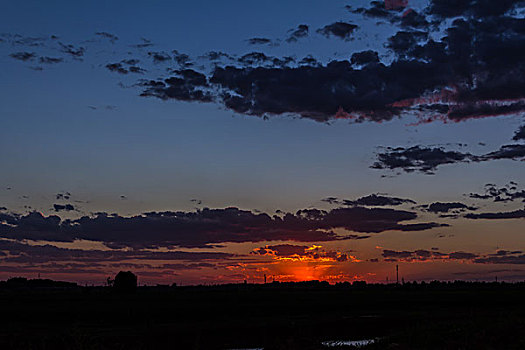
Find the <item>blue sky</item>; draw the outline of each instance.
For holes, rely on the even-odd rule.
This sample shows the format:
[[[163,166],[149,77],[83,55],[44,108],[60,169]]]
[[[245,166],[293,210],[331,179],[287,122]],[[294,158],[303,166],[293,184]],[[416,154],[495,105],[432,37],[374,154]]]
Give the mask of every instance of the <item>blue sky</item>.
[[[123,217],[150,211],[193,211],[196,207],[223,208],[232,206],[274,214],[278,210],[290,212],[306,208],[332,208],[320,200],[327,197],[356,198],[374,193],[413,199],[417,204],[436,202],[474,202],[464,194],[482,191],[487,182],[503,186],[514,180],[523,189],[525,169],[520,158],[440,165],[433,174],[369,168],[386,147],[436,147],[479,155],[484,155],[512,142],[512,137],[523,123],[523,111],[491,117],[412,125],[417,119],[410,111],[380,123],[370,121],[334,120],[324,123],[290,113],[269,115],[267,119],[234,111],[220,103],[204,103],[141,97],[136,75],[111,72],[104,66],[122,59],[139,57],[147,79],[166,79],[168,64],[147,62],[149,51],[177,51],[188,54],[196,63],[191,69],[210,73],[214,66],[200,56],[210,51],[220,51],[239,56],[255,51],[278,57],[313,55],[323,66],[333,60],[349,60],[353,53],[365,50],[376,50],[385,63],[397,58],[384,44],[400,27],[345,10],[345,1],[288,1],[284,2],[210,1],[201,0],[190,2],[95,1],[82,3],[68,1],[4,3],[0,12],[0,33],[25,37],[58,37],[58,41],[88,48],[82,60],[66,56],[50,44],[43,47],[13,44],[6,35],[0,45],[0,90],[1,102],[0,155],[3,169],[0,173],[0,205],[19,215],[35,210],[52,216],[57,193],[69,192],[77,211],[59,214],[72,218],[99,212],[117,213]],[[315,30],[335,21],[347,21],[359,26],[351,40],[321,36]],[[525,250],[525,238],[516,235],[524,220],[519,218],[499,224],[509,234],[499,245]],[[38,62],[13,59],[11,53],[34,51],[39,55],[64,56],[66,61],[37,70]],[[522,202],[515,201],[501,204],[490,202],[479,203],[480,211],[509,211],[523,209]],[[310,35],[296,43],[287,43],[283,40],[300,24],[310,25]],[[472,222],[460,217],[449,230],[458,236],[471,230]],[[254,37],[280,39],[280,45],[250,46],[246,40]],[[451,245],[449,250],[478,249],[467,238]],[[108,32],[120,38],[113,44],[97,36],[95,32]],[[150,39],[154,46],[138,50],[130,45],[146,42],[140,38]],[[405,236],[396,236],[398,250],[410,245]],[[428,2],[413,1],[410,8],[420,12]],[[367,1],[352,3],[353,8],[370,5]],[[492,242],[486,229],[484,240]]]

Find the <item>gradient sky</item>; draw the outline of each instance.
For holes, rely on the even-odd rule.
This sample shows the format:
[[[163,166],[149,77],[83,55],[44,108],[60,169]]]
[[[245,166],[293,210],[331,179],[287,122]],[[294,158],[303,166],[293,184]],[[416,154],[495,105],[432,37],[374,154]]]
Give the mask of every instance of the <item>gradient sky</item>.
[[[189,3],[124,1],[78,3],[69,1],[6,3],[0,9],[0,121],[0,260],[0,277],[37,276],[99,284],[120,270],[134,270],[142,283],[217,283],[261,280],[265,274],[279,280],[321,279],[333,282],[360,279],[378,283],[394,277],[394,265],[399,264],[406,280],[459,279],[524,279],[525,127],[525,26],[523,2],[507,0],[495,5],[485,0],[462,0],[452,9],[445,0],[368,2],[364,1],[304,1],[266,2],[201,0]],[[208,52],[223,52],[217,61],[210,58]],[[315,61],[300,61],[309,54]]]

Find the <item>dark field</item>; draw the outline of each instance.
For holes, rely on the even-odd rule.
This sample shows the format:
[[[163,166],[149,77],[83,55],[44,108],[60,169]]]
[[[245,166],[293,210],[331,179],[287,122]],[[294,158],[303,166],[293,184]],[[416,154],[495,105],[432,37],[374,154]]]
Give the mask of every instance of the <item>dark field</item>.
[[[313,282],[289,284],[245,285],[230,285],[203,287],[139,287],[135,292],[123,294],[106,287],[78,287],[66,285],[26,285],[8,286],[4,282],[0,289],[0,309],[2,313],[0,331],[0,349],[220,349],[243,348],[286,349],[329,349],[320,343],[327,340],[353,340],[379,338],[376,342],[361,349],[525,349],[525,284],[467,283],[444,283],[392,285],[331,285]],[[350,345],[331,349],[352,349]]]

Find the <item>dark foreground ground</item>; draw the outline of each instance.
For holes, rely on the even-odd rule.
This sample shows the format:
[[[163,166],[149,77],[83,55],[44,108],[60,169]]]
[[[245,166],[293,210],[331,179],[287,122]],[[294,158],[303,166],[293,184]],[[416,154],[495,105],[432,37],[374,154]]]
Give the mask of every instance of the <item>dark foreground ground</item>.
[[[237,349],[241,348],[288,349],[330,349],[320,343],[327,340],[350,340],[378,338],[377,342],[361,349],[525,349],[525,284],[468,284],[464,283],[390,286],[368,285],[352,286],[347,284],[334,286],[321,283],[251,285],[230,285],[211,287],[141,287],[133,293],[119,294],[108,288],[99,287],[49,286],[6,286],[5,282],[0,287],[0,349]],[[354,347],[342,346],[331,349],[350,349]]]

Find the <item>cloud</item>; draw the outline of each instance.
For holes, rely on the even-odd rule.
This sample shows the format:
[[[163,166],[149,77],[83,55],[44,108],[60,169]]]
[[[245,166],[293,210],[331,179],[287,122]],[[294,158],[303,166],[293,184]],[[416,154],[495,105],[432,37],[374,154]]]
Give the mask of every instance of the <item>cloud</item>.
[[[417,145],[408,148],[400,147],[395,148],[387,147],[386,151],[377,153],[377,161],[372,164],[371,168],[376,169],[399,169],[409,173],[416,171],[428,174],[434,174],[438,166],[449,164],[475,162],[481,162],[506,159],[509,160],[521,160],[525,159],[525,145],[514,144],[516,145],[503,145],[498,150],[479,156],[459,151],[447,151],[440,147],[426,147]]]
[[[65,60],[62,58],[51,57],[45,56],[41,56],[43,57],[39,57],[39,63],[44,64],[55,64],[63,62]]]
[[[247,40],[247,42],[251,45],[261,45],[270,44],[272,41],[270,39],[266,38],[255,37]]]
[[[183,53],[179,53],[177,50],[173,50],[172,52],[174,61],[182,68],[187,68],[193,65],[189,56],[189,55]]]
[[[211,102],[213,99],[213,95],[205,89],[209,86],[205,75],[190,69],[179,70],[173,71],[173,76],[162,81],[142,81],[139,85],[147,88],[142,92],[141,96],[153,96],[164,100],[171,99],[175,99],[185,101],[190,101]]]
[[[382,253],[383,260],[387,262],[399,262],[397,261],[408,262],[437,261],[462,261],[477,264],[503,264],[520,265],[525,264],[525,254],[521,251],[510,251],[500,250],[492,254],[478,254],[469,252],[459,251],[448,253],[444,253],[436,251],[430,251],[422,249],[413,251],[402,251],[388,250],[384,249]],[[459,274],[474,274],[477,272],[467,272],[465,273],[456,273]],[[505,272],[505,270],[495,270],[491,272]]]
[[[520,209],[522,210],[517,210],[506,212],[489,212],[477,214],[471,213],[465,215],[464,217],[470,219],[487,219],[491,220],[508,219],[514,219],[525,218],[525,209]]]
[[[441,18],[449,18],[461,16],[473,17],[480,18],[494,16],[499,16],[503,15],[507,12],[516,7],[523,4],[523,1],[519,0],[508,0],[496,2],[488,0],[466,0],[454,1],[452,2],[448,0],[432,0],[429,7],[430,13],[435,16]]]
[[[350,206],[396,206],[409,203],[415,204],[416,202],[410,199],[407,199],[395,197],[391,197],[380,195],[374,194],[370,194],[372,195],[365,196],[352,201],[353,200],[343,200],[342,204]]]
[[[515,144],[511,145],[507,145],[501,146],[499,150],[494,151],[480,157],[478,161],[484,161],[504,159],[521,160],[525,159],[525,145]]]
[[[382,61],[377,51],[350,52],[344,59],[326,61],[310,55],[296,61],[291,57],[272,57],[263,52],[252,52],[240,57],[217,51],[208,52],[194,61],[189,55],[175,51],[150,51],[146,54],[156,63],[175,62],[181,70],[195,67],[208,83],[205,89],[182,76],[171,84],[165,82],[171,78],[171,70],[166,76],[137,82],[141,96],[186,101],[217,103],[237,113],[265,117],[269,115],[291,115],[323,122],[341,119],[360,121],[382,122],[401,117],[417,118],[419,123],[439,121],[459,122],[471,119],[519,114],[525,113],[525,31],[521,14],[525,4],[521,1],[505,1],[496,4],[488,0],[465,0],[453,4],[446,0],[432,0],[425,8],[405,10],[407,3],[401,0],[371,1],[370,6],[354,9],[346,7],[355,15],[386,21],[393,35],[383,45],[391,50]],[[86,48],[47,39],[11,35],[2,37],[7,41],[28,47],[39,47],[50,40],[61,51],[75,58],[83,57]],[[324,36],[350,40],[359,35],[356,24],[339,21],[324,26],[316,31]],[[519,145],[506,145],[497,153],[486,155],[489,159],[523,159],[523,148]],[[119,73],[144,73],[146,69],[122,62],[104,62],[106,68]],[[294,42],[309,35],[310,26],[301,24],[288,31],[286,42]],[[271,40],[264,37],[253,37],[247,41],[252,44],[270,44]],[[134,47],[143,55],[142,48],[154,45],[147,38]],[[105,32],[96,32],[101,37],[116,41],[116,35]],[[21,53],[21,59],[32,53],[32,49]],[[438,25],[443,18],[456,18],[442,24]],[[317,57],[326,57],[326,51]]]
[[[385,8],[389,10],[396,10],[403,9],[408,6],[408,0],[385,0],[384,3]]]
[[[148,56],[150,56],[153,60],[154,63],[160,63],[170,61],[172,59],[170,55],[164,52],[148,52]]]
[[[1,258],[4,263],[30,264],[35,264],[49,262],[83,262],[92,265],[97,263],[110,262],[135,261],[147,260],[158,261],[180,260],[191,261],[222,260],[232,258],[234,254],[218,252],[191,252],[179,251],[157,252],[142,250],[130,250],[126,251],[106,250],[99,250],[95,249],[91,250],[74,249],[57,247],[49,244],[43,245],[31,245],[23,243],[4,240],[0,240],[0,252],[7,252],[8,254]]]
[[[519,255],[515,255],[495,256],[483,257],[475,259],[474,262],[480,264],[506,264],[521,265],[525,264],[525,254],[521,254]]]
[[[352,38],[352,34],[358,27],[357,25],[345,22],[334,22],[334,23],[327,25],[322,28],[318,29],[317,32],[328,38],[334,36],[344,40],[349,40]]]
[[[458,202],[446,202],[448,203],[440,202],[436,202],[426,205],[420,206],[426,210],[426,211],[434,213],[450,213],[448,212],[453,211],[456,213],[462,212],[468,210],[475,210],[478,208],[471,206]]]
[[[469,161],[474,157],[470,154],[457,151],[446,151],[440,147],[423,147],[418,145],[408,148],[398,147],[396,148],[388,147],[385,152],[377,154],[377,161],[370,167],[374,169],[401,169],[406,172],[412,172],[417,171],[429,174],[433,174],[439,165],[450,164]]]
[[[154,45],[151,40],[145,38],[141,38],[141,43],[137,44],[129,45],[132,47],[134,47],[140,49],[148,47],[154,46]]]
[[[80,59],[84,56],[86,49],[87,48],[81,47],[77,47],[72,44],[66,44],[59,42],[60,49],[62,52],[67,54],[71,56],[76,59]]]
[[[55,197],[58,200],[66,199],[66,200],[71,198],[71,193],[69,192],[59,192],[61,193],[57,193]]]
[[[431,25],[425,16],[412,9],[407,9],[409,10],[405,11],[401,17],[396,17],[392,18],[392,22],[397,23],[402,27],[406,28],[421,29],[426,29]]]
[[[190,212],[152,212],[134,216],[126,217],[115,214],[100,213],[75,219],[62,220],[56,215],[45,216],[37,212],[32,212],[24,215],[16,214],[0,214],[0,237],[21,240],[26,239],[47,241],[70,242],[79,239],[101,242],[112,248],[131,247],[135,249],[165,247],[214,247],[221,243],[234,242],[286,241],[305,242],[320,242],[367,238],[353,234],[335,234],[332,229],[345,229],[349,231],[361,233],[377,233],[389,230],[406,231],[421,231],[448,225],[431,222],[415,223],[409,222],[417,218],[417,213],[408,211],[379,208],[366,208],[362,207],[338,208],[328,211],[317,209],[308,209],[300,210],[295,213],[285,213],[280,216],[270,216],[264,213],[256,213],[232,207],[223,209],[203,209]]]
[[[388,39],[387,47],[391,49],[397,54],[403,56],[403,57],[413,51],[420,42],[425,41],[428,37],[428,33],[420,31],[399,31],[393,36]]]
[[[105,66],[108,70],[122,74],[135,73],[141,74],[145,72],[145,70],[135,65],[140,61],[136,59],[125,59],[120,62],[114,63],[110,63]]]
[[[346,9],[355,14],[361,14],[368,17],[385,19],[392,18],[393,14],[390,10],[385,7],[385,1],[371,1],[370,4],[371,6],[367,8],[362,7],[354,9],[350,6],[346,6]]]
[[[106,67],[108,70],[122,74],[128,74],[129,72],[128,70],[123,67],[121,63],[110,63],[112,64],[107,64]]]
[[[290,43],[297,42],[299,39],[307,37],[309,34],[309,26],[305,24],[300,24],[295,28],[291,29],[288,31],[289,35],[287,39],[286,38],[286,42]]]
[[[376,64],[380,62],[378,52],[372,50],[368,50],[366,51],[357,52],[353,54],[352,54],[351,58],[350,62],[354,65],[359,65]]]
[[[53,210],[54,208],[55,212],[66,211],[75,211],[76,209],[73,205],[69,204],[62,205],[60,204],[53,204]]]
[[[476,193],[470,193],[469,196],[470,198],[486,200],[489,199],[493,200],[495,202],[507,202],[517,200],[521,200],[525,203],[525,190],[518,190],[517,183],[511,182],[504,187],[497,187],[493,184],[486,184],[484,190],[486,191],[482,194]]]
[[[493,117],[525,113],[525,31],[522,24],[523,1],[506,1],[496,4],[488,0],[467,0],[452,4],[447,0],[432,0],[425,8],[405,10],[408,2],[401,0],[371,1],[370,6],[354,9],[347,7],[353,14],[387,21],[393,34],[384,45],[392,51],[382,63],[377,52],[372,50],[350,53],[350,59],[334,60],[322,63],[312,55],[296,62],[290,57],[271,57],[262,52],[246,54],[235,61],[233,55],[216,51],[207,53],[207,64],[197,66],[188,55],[177,51],[151,51],[147,53],[154,63],[174,62],[183,70],[195,65],[207,79],[209,85],[206,91],[189,81],[181,82],[160,88],[170,76],[138,83],[142,96],[188,101],[218,103],[238,113],[264,117],[268,115],[295,115],[321,122],[339,119],[380,122],[406,116],[416,117],[420,122],[447,121],[458,122],[474,118]],[[61,43],[55,38],[34,38],[11,34],[1,36],[14,45],[39,48],[45,45],[79,59],[87,51],[84,47]],[[335,22],[318,29],[321,35],[348,40],[358,36],[357,25],[347,22]],[[145,69],[132,64],[128,67],[122,62],[104,62],[106,68],[119,73],[144,73]],[[308,24],[301,24],[288,31],[287,42],[294,42],[309,35]],[[509,158],[511,153],[524,154],[520,146],[508,145],[500,153],[489,156]],[[269,44],[271,40],[264,37],[253,37],[247,41],[253,44]],[[101,31],[95,35],[114,41],[118,39],[114,34]],[[147,38],[133,47],[139,49],[154,45]],[[32,49],[21,53],[20,60],[32,53]],[[456,18],[445,22],[442,26],[437,25],[444,18]],[[43,57],[44,63],[56,63]],[[227,65],[221,59],[229,60]]]
[[[107,32],[98,32],[94,34],[96,35],[107,39],[112,43],[115,43],[118,39],[119,38],[115,35]]]
[[[413,251],[399,251],[384,249],[382,253],[383,258],[387,261],[393,262],[398,261],[412,262],[432,260],[471,260],[476,258],[480,255],[476,254],[467,252],[459,251],[448,253],[443,253],[438,251],[434,251],[421,249]]]
[[[290,260],[313,261],[331,261],[344,262],[349,260],[356,261],[355,257],[350,256],[346,253],[335,251],[326,251],[322,249],[322,246],[303,246],[287,244],[281,244],[279,245],[272,245],[254,249],[251,254],[272,256],[277,260]]]
[[[513,138],[513,140],[517,140],[515,141],[521,140],[525,140],[525,125],[522,125],[516,132]]]
[[[9,56],[15,59],[22,61],[26,61],[33,60],[36,56],[37,55],[33,52],[18,52],[14,53],[11,53]]]

